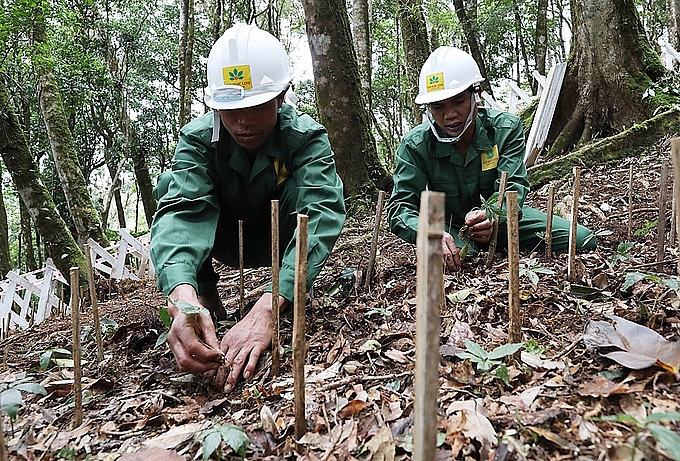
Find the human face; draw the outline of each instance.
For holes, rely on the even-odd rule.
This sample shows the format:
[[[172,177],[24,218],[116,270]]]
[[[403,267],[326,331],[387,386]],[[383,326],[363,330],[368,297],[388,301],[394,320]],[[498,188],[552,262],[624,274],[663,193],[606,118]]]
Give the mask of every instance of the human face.
[[[456,137],[462,135],[469,114],[471,110],[475,110],[476,106],[472,108],[472,95],[470,91],[465,91],[462,93],[441,101],[437,101],[429,104],[430,111],[437,125],[450,137]]]
[[[283,98],[277,97],[277,98],[257,106],[242,109],[224,110],[219,111],[220,117],[223,125],[238,144],[242,147],[250,154],[255,154],[264,143],[276,125],[278,114],[278,109],[282,106]]]

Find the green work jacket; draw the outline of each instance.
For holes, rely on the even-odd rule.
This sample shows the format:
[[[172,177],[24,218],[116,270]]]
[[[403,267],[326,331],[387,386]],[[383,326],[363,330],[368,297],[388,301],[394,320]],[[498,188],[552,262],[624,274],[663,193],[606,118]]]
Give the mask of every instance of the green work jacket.
[[[450,233],[464,225],[465,216],[472,208],[481,206],[480,195],[487,199],[499,188],[501,172],[508,171],[508,190],[518,191],[518,202],[520,210],[530,189],[524,162],[525,140],[520,119],[509,113],[491,109],[479,108],[475,121],[474,134],[465,159],[452,143],[440,143],[431,132],[429,121],[414,128],[405,136],[397,150],[393,192],[387,208],[387,217],[392,232],[411,243],[416,242],[421,191],[427,190],[446,193],[446,205],[445,228]]]
[[[325,128],[306,115],[299,115],[293,106],[284,104],[280,110],[276,126],[257,154],[252,165],[246,153],[222,126],[219,142],[211,142],[213,126],[213,114],[209,113],[197,118],[182,128],[175,153],[166,193],[160,198],[152,226],[151,257],[157,271],[159,288],[167,294],[179,284],[191,284],[198,290],[197,273],[211,254],[221,212],[246,221],[259,209],[268,216],[270,212],[269,198],[284,187],[287,181],[295,181],[297,197],[294,211],[308,215],[308,259],[307,290],[321,270],[343,226],[345,215],[342,183],[337,174],[331,148]],[[295,236],[291,242],[280,242],[284,250],[279,279],[281,296],[292,302],[294,291],[295,256]]]

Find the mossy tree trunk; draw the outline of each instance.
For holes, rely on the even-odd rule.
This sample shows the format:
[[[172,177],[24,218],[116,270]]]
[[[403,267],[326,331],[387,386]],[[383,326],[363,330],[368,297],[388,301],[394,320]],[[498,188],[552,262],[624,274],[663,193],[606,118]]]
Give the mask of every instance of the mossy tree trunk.
[[[30,214],[23,201],[20,201],[20,216],[22,240],[22,251],[24,255],[25,267],[26,271],[32,271],[38,269],[35,257],[35,252],[33,242]]]
[[[363,102],[357,59],[352,42],[348,17],[345,2],[341,0],[302,0],[305,13],[307,35],[312,58],[317,107],[320,121],[327,129],[334,152],[337,170],[344,183],[346,195],[351,199],[367,194],[374,195],[377,188],[388,191],[391,187],[391,178],[379,160],[375,140],[372,133],[369,113]]]
[[[50,194],[40,178],[39,169],[31,155],[24,132],[19,123],[16,115],[10,106],[9,94],[5,85],[4,76],[0,73],[0,152],[21,199],[26,206],[36,228],[42,237],[47,255],[51,257],[57,268],[64,274],[69,274],[69,267],[78,266],[82,274],[86,274],[85,258],[57,210]]]
[[[0,278],[4,278],[8,271],[12,269],[12,265],[9,245],[7,216],[6,209],[3,197],[2,184],[2,180],[0,179]],[[0,178],[2,177],[2,167],[0,163]]]
[[[633,0],[571,0],[571,11],[573,28],[572,49],[565,78],[548,139],[548,145],[552,144],[548,158],[570,150],[596,137],[608,137],[650,117],[655,107],[653,98],[643,99],[644,91],[665,73],[661,60],[651,47],[640,22]]]
[[[34,10],[33,39],[34,48],[31,58],[38,82],[38,97],[53,157],[69,210],[74,222],[80,244],[85,243],[89,237],[104,246],[108,246],[108,241],[103,231],[95,208],[90,197],[82,170],[73,138],[69,127],[60,92],[55,78],[49,44],[47,40],[45,6],[39,2]]]
[[[406,99],[410,104],[410,122],[413,127],[420,124],[422,120],[420,108],[415,103],[415,98],[420,90],[418,82],[420,71],[431,51],[428,40],[426,24],[421,0],[399,0],[397,6],[406,66],[406,74],[408,78],[408,88],[406,92]]]
[[[352,5],[352,31],[359,69],[362,96],[369,112],[372,110],[371,86],[372,68],[371,62],[372,58],[372,51],[370,29],[371,19],[371,4],[370,0],[353,0]]]

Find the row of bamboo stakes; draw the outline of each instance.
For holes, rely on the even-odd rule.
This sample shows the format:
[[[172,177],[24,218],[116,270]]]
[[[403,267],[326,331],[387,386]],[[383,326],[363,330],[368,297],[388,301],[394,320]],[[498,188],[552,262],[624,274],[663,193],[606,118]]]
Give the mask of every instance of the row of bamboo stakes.
[[[436,458],[436,440],[438,403],[440,310],[444,302],[441,240],[444,230],[445,194],[426,191],[421,194],[420,214],[417,245],[417,291],[416,352],[413,461],[428,461]],[[296,261],[294,289],[293,356],[295,439],[300,440],[308,430],[305,412],[305,385],[304,366],[306,354],[306,331],[305,308],[307,297],[307,272],[308,216],[299,213],[296,234]],[[505,201],[507,212],[509,290],[508,309],[509,318],[508,343],[522,342],[520,309],[518,200],[516,191],[506,191],[507,175],[501,177],[498,206]],[[279,201],[274,199],[271,204],[272,290],[272,372],[275,377],[280,373],[281,352],[279,328]],[[72,425],[77,428],[83,421],[82,405],[79,289],[73,289],[71,293],[71,301],[75,407]],[[574,270],[580,182],[580,167],[573,169],[573,194],[567,276],[569,281],[574,281],[576,275]],[[667,159],[662,162],[660,188],[657,257],[658,270],[663,270],[664,242],[668,164]],[[96,291],[89,247],[84,245],[97,346],[97,361],[104,359]],[[674,229],[680,229],[680,201],[677,196],[680,186],[680,137],[671,141],[674,174],[673,203]],[[372,240],[364,288],[368,291],[375,261],[385,193],[381,191],[377,203]],[[241,319],[244,313],[243,266],[243,223],[239,221],[239,302]],[[554,201],[554,186],[549,186],[547,203],[546,256],[551,256],[551,236]],[[499,221],[495,218],[486,267],[492,267]],[[632,176],[633,168],[631,164],[629,178],[628,210],[628,236],[630,241],[632,217]],[[7,459],[3,428],[0,423],[0,461]],[[70,270],[71,287],[79,287],[79,269],[75,267]],[[676,271],[680,275],[680,259]]]

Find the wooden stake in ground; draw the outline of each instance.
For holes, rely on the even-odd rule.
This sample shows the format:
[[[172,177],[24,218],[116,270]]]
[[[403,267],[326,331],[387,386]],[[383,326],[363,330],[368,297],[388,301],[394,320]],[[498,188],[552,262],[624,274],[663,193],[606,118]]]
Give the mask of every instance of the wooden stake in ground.
[[[509,318],[508,343],[518,343],[522,342],[522,322],[520,310],[520,297],[519,293],[520,289],[519,276],[519,240],[518,199],[516,191],[508,191],[507,196],[507,213],[508,243],[509,291]]]
[[[364,290],[368,292],[375,263],[378,242],[380,230],[380,224],[383,210],[383,206],[386,194],[383,190],[379,192],[374,222],[374,227],[368,264],[365,277]]]
[[[295,418],[295,440],[299,440],[307,433],[307,423],[305,411],[305,382],[304,369],[306,350],[306,341],[305,337],[306,325],[305,315],[307,272],[308,232],[308,215],[298,214],[298,220],[296,236],[296,264],[294,284],[294,313],[293,336],[293,362],[294,384]]]
[[[674,177],[674,190],[676,194],[674,198],[675,208],[675,216],[676,238],[678,239],[677,246],[680,249],[680,200],[677,195],[680,193],[680,138],[673,138],[671,141],[671,146],[673,163]],[[677,268],[677,274],[680,275],[680,260],[679,258]]]
[[[95,333],[97,348],[97,359],[99,363],[103,360],[103,345],[102,340],[100,320],[98,306],[98,302],[94,277],[91,254],[89,244],[84,244],[83,248],[86,258],[86,267],[88,274],[88,279],[89,291],[91,300]]]
[[[439,362],[440,358],[439,349],[440,310],[443,278],[441,243],[444,227],[445,194],[426,191],[421,196],[417,242],[417,310],[415,392],[413,441],[413,461],[431,461],[436,459],[436,437],[437,429]]]
[[[79,427],[82,423],[83,414],[82,409],[81,355],[80,340],[80,316],[79,307],[80,303],[79,294],[79,267],[70,267],[70,274],[71,302],[72,330],[72,341],[73,345],[72,356],[74,363],[74,383],[73,387],[74,393],[74,409],[73,428]]]
[[[577,228],[578,222],[578,207],[580,192],[580,167],[574,167],[573,172],[574,176],[573,193],[573,198],[571,218],[571,223],[569,237],[569,245],[568,268],[567,277],[569,282],[574,282],[576,279],[575,267]]]
[[[271,260],[272,268],[272,289],[271,294],[272,298],[272,372],[273,376],[278,376],[280,372],[280,341],[279,337],[280,325],[280,313],[278,301],[279,299],[279,278],[280,266],[279,257],[280,253],[279,246],[279,200],[271,200],[271,246],[272,256]]]
[[[632,202],[633,190],[633,164],[631,164],[629,170],[628,193],[628,241],[630,242],[632,239],[632,216],[633,206]]]
[[[244,282],[243,277],[244,261],[243,252],[244,254],[243,241],[243,221],[239,219],[238,224],[238,231],[239,253],[239,301],[240,319],[244,319],[244,306],[245,302],[244,297]]]
[[[555,191],[554,185],[550,185],[548,191],[546,219],[545,247],[546,256],[549,260],[552,256],[552,223],[554,211],[554,207]]]
[[[492,233],[490,237],[486,266],[487,270],[491,269],[496,250],[498,236],[499,222],[499,217],[494,215]],[[501,208],[504,201],[505,192],[507,187],[508,174],[505,170],[501,174],[498,199],[496,204],[497,208]]]
[[[4,413],[0,408],[0,461],[8,461],[8,457],[5,437],[4,430]]]
[[[668,158],[664,158],[661,164],[661,168],[659,206],[659,212],[657,224],[657,272],[663,272],[663,263],[665,251],[666,210],[667,191],[668,171]]]

